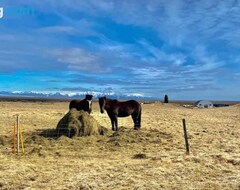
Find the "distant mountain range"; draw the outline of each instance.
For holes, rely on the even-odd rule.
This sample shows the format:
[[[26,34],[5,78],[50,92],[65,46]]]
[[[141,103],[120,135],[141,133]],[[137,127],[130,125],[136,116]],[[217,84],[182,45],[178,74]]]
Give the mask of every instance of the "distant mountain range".
[[[76,93],[70,92],[44,92],[26,91],[16,91],[12,92],[6,91],[0,91],[0,97],[16,97],[43,98],[58,98],[56,99],[63,98],[84,98],[86,94],[90,94],[94,95],[94,98],[105,96],[109,98],[116,99],[129,99],[148,100],[155,100],[158,98],[151,97],[147,97],[140,94],[122,94],[110,93],[94,92],[96,91],[90,92],[80,92]]]

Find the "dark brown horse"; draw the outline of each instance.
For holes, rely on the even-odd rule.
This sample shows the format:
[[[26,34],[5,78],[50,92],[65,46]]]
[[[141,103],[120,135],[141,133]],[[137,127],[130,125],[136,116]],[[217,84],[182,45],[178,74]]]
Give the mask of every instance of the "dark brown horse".
[[[131,115],[134,123],[134,129],[138,130],[139,129],[141,128],[141,106],[137,101],[133,100],[126,101],[124,102],[120,102],[117,100],[115,100],[109,99],[105,97],[101,97],[100,99],[99,97],[99,104],[101,113],[104,113],[104,109],[106,110],[111,120],[112,128],[113,131],[118,130],[118,122],[117,118],[120,117],[126,117],[130,115]]]
[[[90,114],[92,110],[92,97],[94,96],[90,95],[86,95],[85,99],[81,100],[72,100],[69,105],[69,110],[73,109],[71,108],[75,108],[79,111],[82,110],[88,112]]]

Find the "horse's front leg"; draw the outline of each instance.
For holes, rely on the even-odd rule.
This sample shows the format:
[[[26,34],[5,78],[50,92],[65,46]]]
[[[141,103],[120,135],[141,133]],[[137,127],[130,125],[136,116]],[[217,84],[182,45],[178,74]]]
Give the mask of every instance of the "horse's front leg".
[[[115,128],[117,132],[118,130],[118,118],[116,114],[114,117],[115,124]]]
[[[111,117],[111,123],[113,132],[115,129],[115,123],[114,125],[115,122],[113,117]]]
[[[118,124],[117,115],[116,117],[115,115],[111,117],[112,129],[114,131],[118,131]]]
[[[111,121],[112,128],[113,132],[115,129],[115,123],[114,114],[111,112],[107,111],[109,117]]]

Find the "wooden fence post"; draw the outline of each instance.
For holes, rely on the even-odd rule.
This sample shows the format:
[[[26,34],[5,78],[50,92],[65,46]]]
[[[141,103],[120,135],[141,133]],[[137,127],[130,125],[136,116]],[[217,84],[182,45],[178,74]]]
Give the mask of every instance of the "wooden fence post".
[[[188,137],[187,132],[185,119],[182,119],[183,125],[184,134],[185,142],[186,150],[186,154],[188,154],[189,156],[190,152],[188,140]]]

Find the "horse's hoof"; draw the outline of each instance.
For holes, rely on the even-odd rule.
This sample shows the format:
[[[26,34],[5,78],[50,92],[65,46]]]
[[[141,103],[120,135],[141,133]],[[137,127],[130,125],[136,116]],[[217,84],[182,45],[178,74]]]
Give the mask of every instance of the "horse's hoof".
[[[140,128],[136,127],[135,126],[134,130],[140,130]]]

